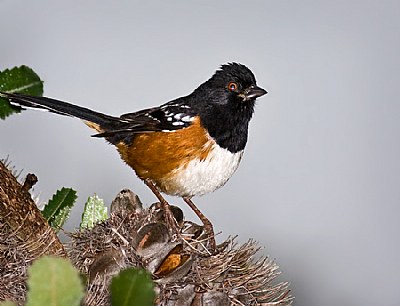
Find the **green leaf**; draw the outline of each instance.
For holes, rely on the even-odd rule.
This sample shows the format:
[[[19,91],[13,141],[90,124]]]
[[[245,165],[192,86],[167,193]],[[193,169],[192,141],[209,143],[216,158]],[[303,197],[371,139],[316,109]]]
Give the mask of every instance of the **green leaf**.
[[[82,215],[82,220],[80,226],[81,231],[82,229],[93,228],[94,225],[107,219],[108,215],[107,214],[107,208],[104,204],[104,201],[95,194],[94,196],[90,196],[85,204],[84,211]]]
[[[155,294],[154,287],[154,283],[152,282],[150,274],[146,271],[142,269],[129,268],[120,272],[117,276],[113,277],[111,284],[111,296],[112,306],[150,306],[154,304]]]
[[[77,197],[76,195],[76,191],[70,188],[62,188],[55,193],[52,198],[44,208],[42,212],[43,215],[47,220],[52,227],[57,230],[64,224]]]
[[[62,228],[69,216],[72,208],[72,206],[70,207],[65,207],[59,210],[59,212],[52,218],[48,221],[50,226],[57,232],[58,232],[60,228]]]
[[[43,83],[37,74],[30,68],[26,66],[21,66],[19,67],[15,67],[11,69],[7,69],[1,72],[0,73],[0,91],[11,93],[17,92],[20,93],[37,96],[43,96]],[[0,97],[0,118],[3,119],[10,115],[10,114],[20,112],[21,108],[16,106],[12,106],[7,99]]]
[[[26,306],[79,306],[83,295],[83,287],[78,272],[67,259],[54,257],[50,257],[46,256],[36,260],[28,270],[28,289]]]

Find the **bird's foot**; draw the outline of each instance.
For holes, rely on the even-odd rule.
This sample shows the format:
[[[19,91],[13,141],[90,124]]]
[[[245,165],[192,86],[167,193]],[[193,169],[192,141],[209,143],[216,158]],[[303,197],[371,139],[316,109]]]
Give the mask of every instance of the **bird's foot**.
[[[181,228],[178,223],[176,218],[173,213],[170,204],[166,201],[152,181],[148,179],[144,180],[144,181],[147,186],[151,189],[160,202],[164,215],[165,221],[168,227],[179,237],[183,239],[181,231]],[[213,255],[218,253],[216,244],[214,231],[212,223],[209,220],[196,206],[189,197],[183,197],[183,199],[197,215],[203,223],[204,230],[207,236],[208,240],[208,252]]]
[[[180,237],[181,237],[181,229],[173,212],[169,203],[166,201],[152,181],[148,179],[144,181],[145,183],[151,190],[155,195],[160,202],[162,210],[163,210],[164,216],[165,221],[169,229],[174,233]]]
[[[212,223],[209,220],[197,207],[192,201],[190,198],[184,197],[183,199],[190,207],[196,214],[199,217],[203,224],[205,233],[207,234],[208,238],[208,251],[213,255],[217,254],[218,252],[215,239],[215,235]]]

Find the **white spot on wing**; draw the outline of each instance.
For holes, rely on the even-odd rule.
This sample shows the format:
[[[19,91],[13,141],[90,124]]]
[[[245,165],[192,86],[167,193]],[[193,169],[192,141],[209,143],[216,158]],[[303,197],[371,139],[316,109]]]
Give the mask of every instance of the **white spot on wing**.
[[[180,113],[176,114],[175,113],[174,117],[176,120],[180,120],[181,118],[184,114]]]
[[[185,122],[189,122],[193,121],[194,117],[188,115],[184,116],[182,119],[181,117],[181,121]]]

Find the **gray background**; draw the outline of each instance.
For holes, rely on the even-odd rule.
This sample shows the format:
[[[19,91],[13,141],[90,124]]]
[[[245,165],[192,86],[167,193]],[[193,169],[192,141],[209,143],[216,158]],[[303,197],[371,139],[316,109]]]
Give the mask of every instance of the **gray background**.
[[[252,69],[260,85],[269,91],[268,95],[259,99],[245,156],[236,174],[223,189],[195,201],[213,222],[222,239],[230,234],[238,234],[241,242],[254,237],[265,248],[262,252],[276,259],[282,270],[281,280],[290,281],[293,294],[297,297],[295,305],[400,305],[399,274],[400,270],[399,211],[400,188],[399,99],[400,1],[140,1],[11,1],[0,1],[0,70],[23,64],[30,65],[45,81],[45,94],[115,115],[157,105],[190,92],[213,74],[220,64],[232,61],[242,62]],[[78,121],[40,112],[28,111],[0,122],[0,158],[9,155],[16,168],[37,174],[40,180],[34,191],[45,202],[58,187],[69,186],[78,190],[79,198],[68,229],[77,226],[84,202],[94,191],[109,203],[122,187],[128,187],[140,194],[143,201],[149,203],[155,200],[150,192],[119,159],[113,147],[90,137],[92,131]],[[184,208],[188,217],[193,216],[179,199],[171,199]]]

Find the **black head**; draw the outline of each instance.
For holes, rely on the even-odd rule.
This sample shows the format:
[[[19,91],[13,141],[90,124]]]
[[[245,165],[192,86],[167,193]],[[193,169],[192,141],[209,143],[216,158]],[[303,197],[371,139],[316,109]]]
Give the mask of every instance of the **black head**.
[[[228,63],[220,67],[211,78],[196,89],[191,96],[192,100],[191,106],[197,109],[201,117],[203,125],[206,127],[212,137],[217,141],[219,145],[234,152],[244,149],[247,139],[248,124],[252,116],[254,109],[254,105],[256,98],[262,96],[268,92],[257,86],[255,77],[251,70],[242,64],[234,63]]]
[[[222,105],[231,103],[252,102],[257,98],[267,93],[264,89],[257,87],[255,77],[251,70],[242,64],[234,63],[229,63],[221,66],[210,79],[201,85],[199,87],[196,91],[200,91],[207,96],[208,103],[214,103]]]

